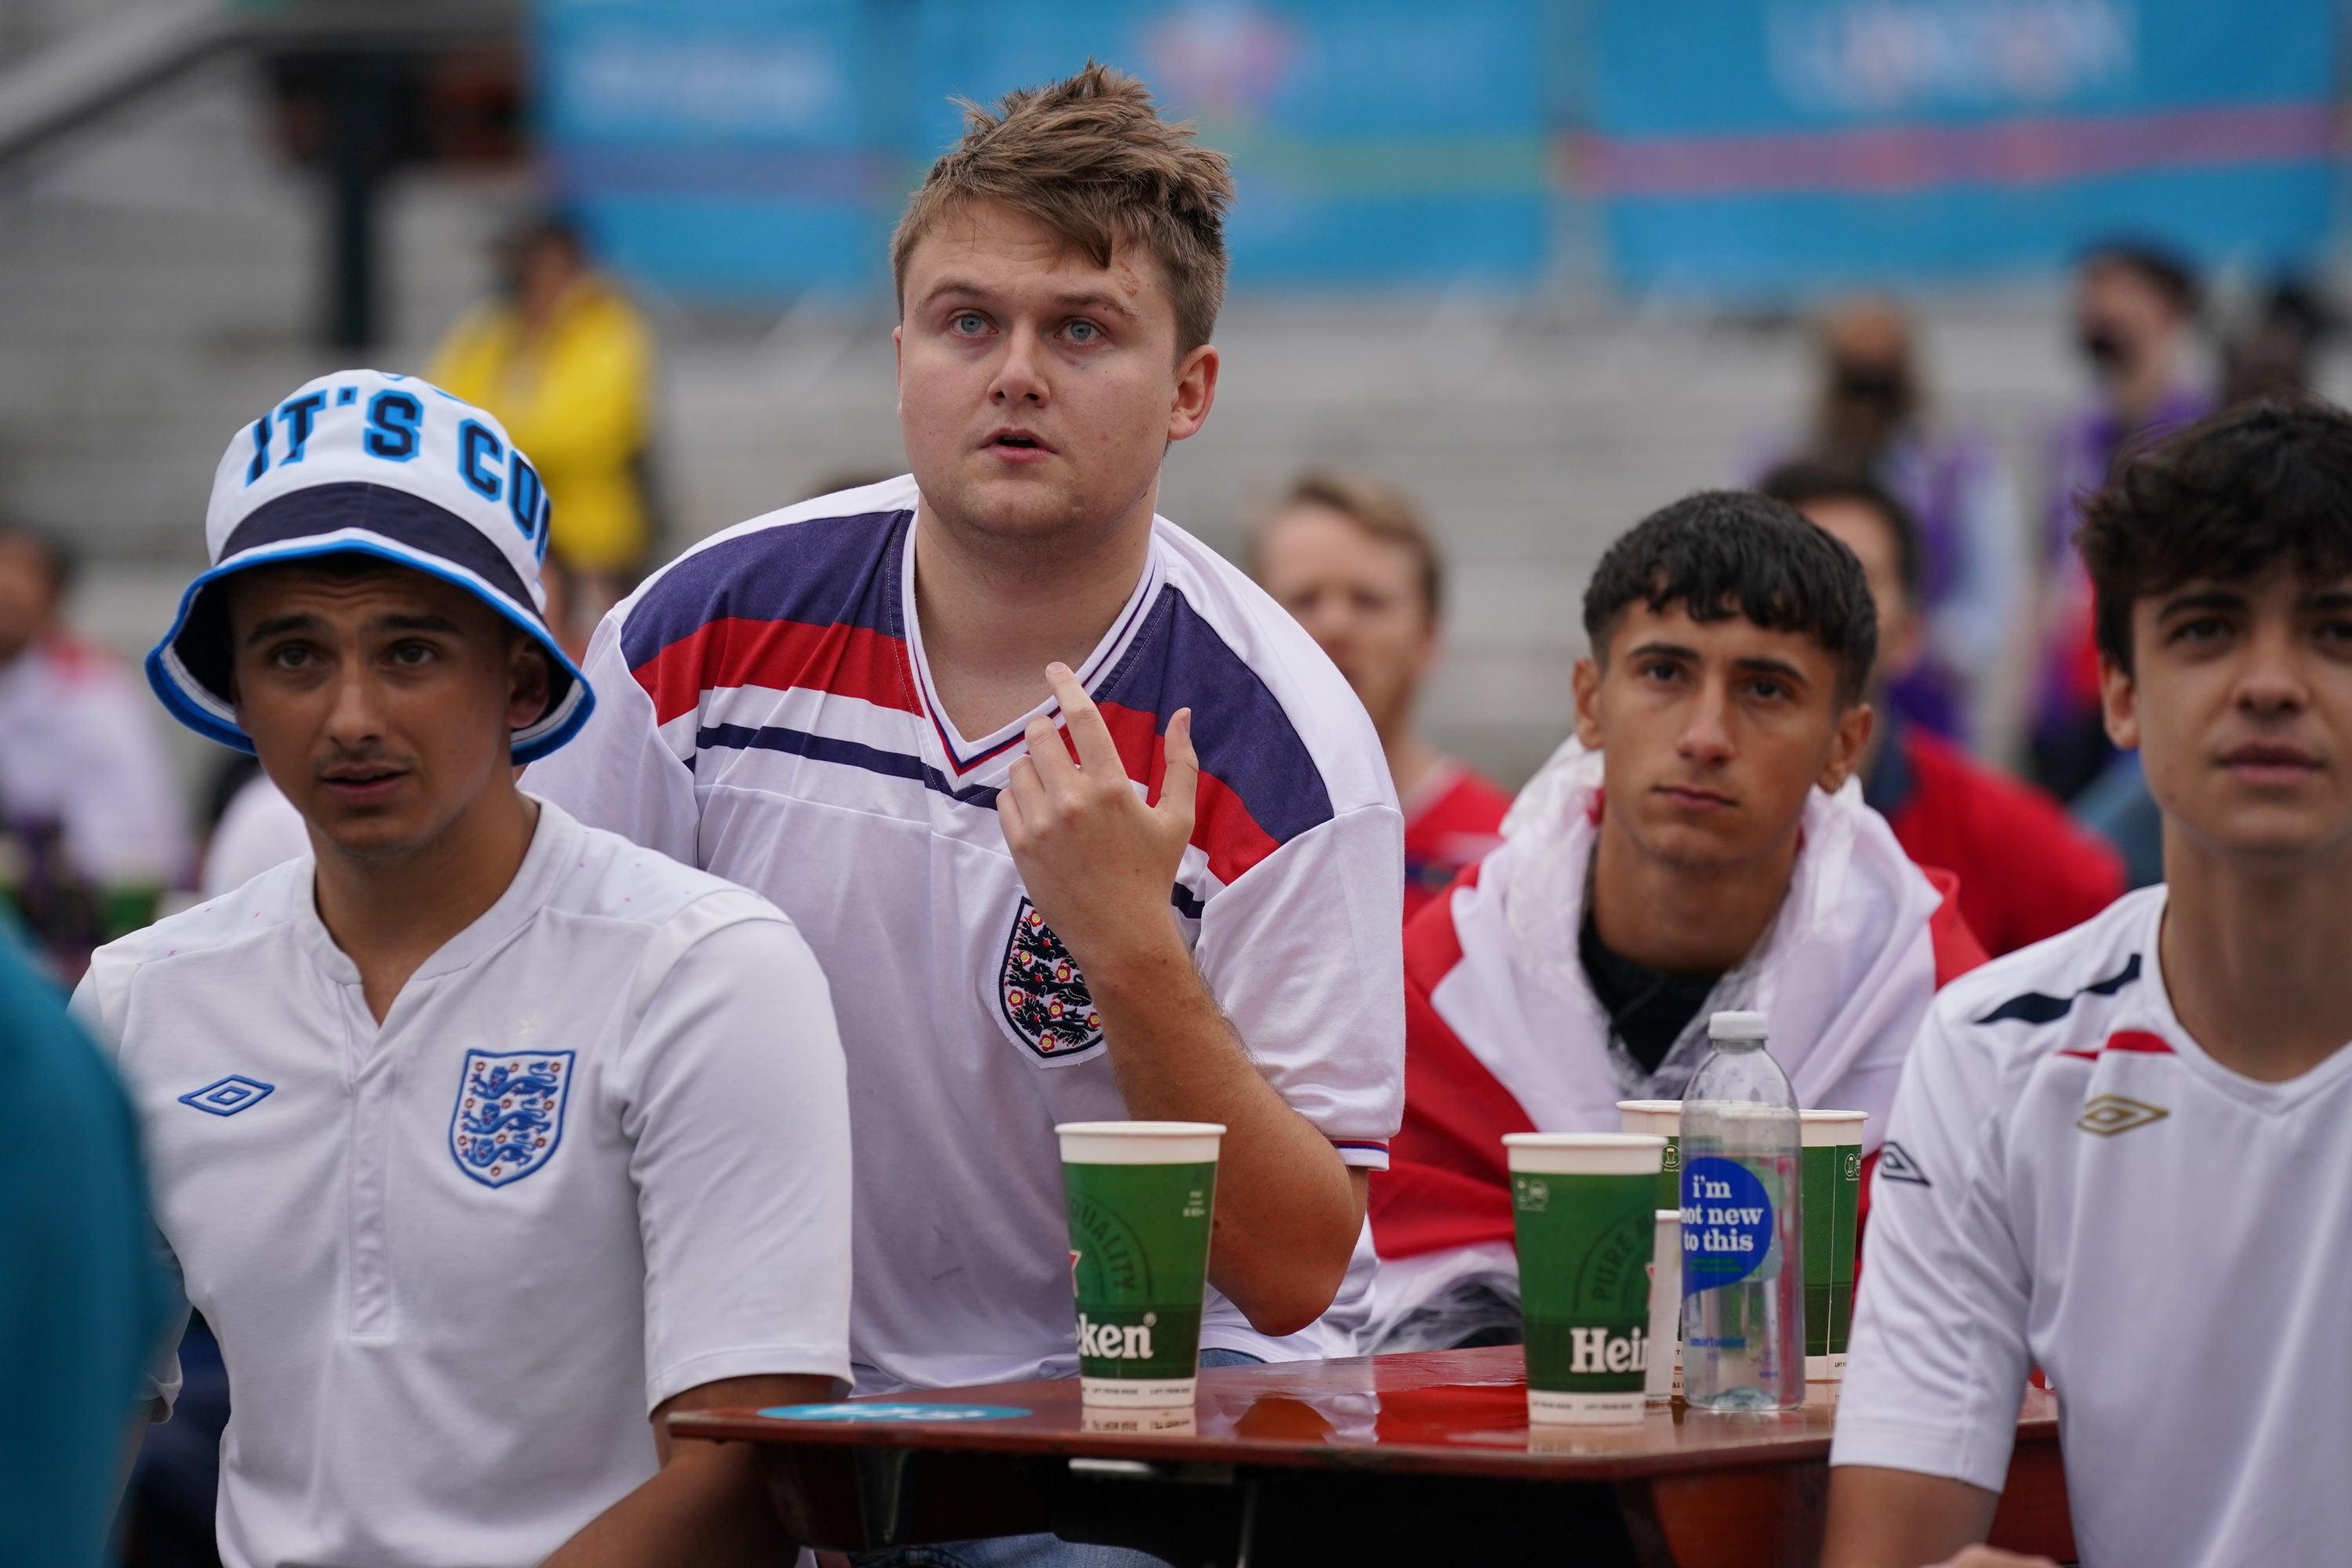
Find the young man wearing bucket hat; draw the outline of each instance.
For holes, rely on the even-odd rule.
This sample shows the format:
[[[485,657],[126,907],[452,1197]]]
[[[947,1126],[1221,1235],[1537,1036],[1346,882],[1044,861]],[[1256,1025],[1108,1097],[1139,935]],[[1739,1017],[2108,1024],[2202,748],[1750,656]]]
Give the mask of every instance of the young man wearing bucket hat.
[[[1781,503],[1749,492],[1696,494],[1659,510],[1612,544],[1589,584],[1582,610],[1592,653],[1575,668],[1576,731],[1517,798],[1498,847],[1407,928],[1407,1113],[1391,1172],[1374,1187],[1373,1226],[1381,1261],[1372,1342],[1381,1349],[1439,1348],[1517,1333],[1519,1300],[1505,1133],[1616,1131],[1619,1100],[1680,1100],[1707,1050],[1710,1014],[1751,1008],[1769,1014],[1772,1050],[1804,1108],[1866,1111],[1864,1148],[1874,1152],[1910,1041],[1939,984],[1984,959],[1957,910],[1951,879],[1914,867],[1853,775],[1874,717],[1862,699],[1875,649],[1875,616],[1862,566],[1850,550]]]
[[[1337,670],[1290,617],[1228,563],[1153,511],[1165,450],[1208,417],[1219,360],[1208,340],[1223,284],[1224,161],[1159,118],[1139,82],[1098,67],[973,115],[965,139],[935,166],[898,229],[900,410],[911,475],[798,505],[720,533],[663,570],[606,617],[588,652],[604,704],[578,745],[530,772],[530,783],[592,821],[762,890],[798,918],[835,982],[856,1117],[857,1223],[854,1352],[861,1391],[1071,1374],[1078,1348],[1056,1122],[1125,1118],[1223,1123],[1202,1344],[1209,1358],[1349,1354],[1352,1333],[1319,1317],[1370,1265],[1361,1237],[1366,1172],[1384,1163],[1400,1101],[1402,824],[1375,731]]]
[[[225,1438],[217,1533],[226,1563],[627,1563],[694,1537],[719,1561],[788,1561],[740,1449],[667,1440],[670,1410],[826,1398],[847,1373],[848,1166],[844,1068],[824,978],[790,921],[757,896],[584,826],[517,789],[513,769],[570,741],[593,698],[541,619],[544,488],[494,419],[417,380],[348,370],[310,383],[239,432],[217,470],[205,527],[209,559],[148,669],[171,710],[211,738],[250,751],[305,817],[313,852],[97,953],[76,1005],[112,1045],[143,1126],[163,1239],[223,1349],[235,1408]]]
[[[2320,404],[2251,404],[2207,417],[2128,461],[2088,507],[2076,541],[2093,588],[2106,733],[2119,748],[2137,748],[2163,819],[2164,884],[2132,892],[2074,931],[1995,961],[1939,996],[1914,1047],[1893,1111],[1832,1458],[1826,1568],[2021,1563],[1983,1546],[2008,1470],[2020,1397],[2037,1365],[2057,1392],[2074,1542],[2081,1563],[2202,1568],[2344,1562],[2352,1533],[2344,1393],[2352,1377],[2342,1305],[2352,1293],[2352,415]]]

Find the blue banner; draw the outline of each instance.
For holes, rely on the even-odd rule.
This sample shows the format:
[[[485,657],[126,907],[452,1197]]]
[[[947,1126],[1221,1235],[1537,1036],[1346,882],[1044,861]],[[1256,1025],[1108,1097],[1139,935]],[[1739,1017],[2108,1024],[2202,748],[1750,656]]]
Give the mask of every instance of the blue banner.
[[[678,296],[762,298],[818,287],[883,287],[887,234],[908,193],[961,130],[956,96],[982,102],[1074,72],[1091,57],[1143,77],[1169,116],[1195,121],[1204,142],[1233,157],[1239,195],[1227,226],[1235,285],[1528,284],[1544,265],[1549,199],[1541,0],[1453,0],[1440,19],[1420,0],[541,0],[537,28],[541,125],[563,196],[586,216],[608,258],[626,272]]]
[[[1764,295],[1834,286],[2048,268],[2108,235],[2162,240],[2200,259],[2274,266],[2310,262],[2327,238],[2334,135],[2335,0],[1604,0],[1591,132],[1574,143],[1579,178],[1603,197],[1613,274],[1631,289]]]

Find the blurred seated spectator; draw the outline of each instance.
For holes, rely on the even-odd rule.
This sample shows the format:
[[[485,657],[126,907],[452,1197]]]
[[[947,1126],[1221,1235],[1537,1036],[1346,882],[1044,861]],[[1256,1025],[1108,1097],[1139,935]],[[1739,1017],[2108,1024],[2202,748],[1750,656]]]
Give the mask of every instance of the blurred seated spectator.
[[[64,996],[37,973],[6,912],[0,910],[0,1562],[53,1568],[99,1568],[130,1443],[146,1419],[141,1397],[150,1360],[165,1342],[172,1295],[161,1274],[130,1105],[99,1053],[68,1018]]]
[[[0,523],[0,891],[14,901],[38,944],[62,976],[77,977],[91,948],[152,920],[157,897],[188,870],[188,848],[177,785],[157,728],[155,701],[141,680],[109,652],[70,633],[61,615],[72,564],[58,541],[28,529]]]
[[[2099,775],[2113,755],[2101,717],[2089,584],[2072,543],[2084,500],[2103,489],[2120,453],[2199,419],[2214,406],[2212,397],[2193,382],[2191,360],[2200,283],[2187,261],[2160,246],[2119,241],[2091,250],[2079,266],[2075,300],[2076,342],[2097,384],[2094,397],[2053,431],[2040,553],[2042,558],[2042,658],[2033,696],[2032,752],[2034,781],[2061,800],[2069,800]]]
[[[1899,843],[1915,862],[1957,875],[1960,911],[1989,953],[1996,957],[2071,928],[2097,914],[2124,891],[2124,867],[2113,847],[2071,822],[2057,803],[2037,789],[1989,769],[1880,700],[1884,690],[1919,658],[1927,636],[1913,595],[1921,570],[1920,541],[1901,501],[1869,477],[1807,462],[1780,468],[1759,486],[1846,544],[1862,563],[1878,613],[1878,654],[1868,699],[1879,715],[1859,763],[1865,801],[1886,817]]]
[[[2336,315],[2316,287],[2301,279],[2287,277],[2277,281],[2267,293],[2252,321],[2231,337],[2222,349],[2221,402],[2230,405],[2266,398],[2294,398],[2315,391],[2317,355],[2340,326]]]
[[[1865,1110],[1865,1157],[1874,1159],[1910,1044],[1939,985],[1985,960],[1958,910],[1948,874],[1915,866],[1853,781],[1870,715],[1860,706],[1875,646],[1876,610],[1854,558],[1782,503],[1749,492],[1704,492],[1664,509],[1614,542],[1595,570],[1582,608],[1592,653],[1575,666],[1576,731],[1518,795],[1496,847],[1405,929],[1406,1104],[1389,1171],[1372,1180],[1370,1215],[1380,1267],[1365,1346],[1375,1352],[1517,1342],[1519,1300],[1505,1133],[1617,1131],[1620,1099],[1680,1099],[1706,1051],[1709,1014],[1753,1007],[1771,1015],[1774,1051],[1802,1107]]]
[[[1990,441],[1979,430],[1938,428],[1932,421],[1911,323],[1901,308],[1886,299],[1863,298],[1843,303],[1824,315],[1818,331],[1821,384],[1812,428],[1791,455],[1869,475],[1901,500],[1919,524],[1919,595],[1927,633],[1916,663],[1891,679],[1886,697],[1891,709],[1913,723],[1965,743],[1976,733],[1972,717],[1985,681],[2000,668],[2021,614],[2022,543],[2015,490]]]
[[[590,626],[629,589],[647,563],[654,545],[653,510],[646,476],[654,426],[654,344],[649,326],[616,284],[590,267],[583,237],[569,222],[551,216],[530,225],[508,242],[501,258],[502,294],[463,316],[434,354],[426,377],[445,391],[494,413],[544,480],[551,502],[551,552],[580,577],[576,616]]]
[[[1393,490],[1359,476],[1311,471],[1300,477],[1262,522],[1250,542],[1251,573],[1274,599],[1297,618],[1340,670],[1367,709],[1379,735],[1405,818],[1405,917],[1408,921],[1462,870],[1496,845],[1510,797],[1501,788],[1426,743],[1414,726],[1418,692],[1438,658],[1444,568],[1434,543],[1409,501]]]

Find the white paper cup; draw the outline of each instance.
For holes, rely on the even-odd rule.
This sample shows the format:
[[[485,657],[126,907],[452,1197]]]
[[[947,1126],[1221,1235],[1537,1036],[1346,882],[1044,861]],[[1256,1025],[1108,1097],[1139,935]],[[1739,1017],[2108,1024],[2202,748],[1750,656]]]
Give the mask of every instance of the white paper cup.
[[[1621,1133],[1523,1133],[1505,1136],[1512,1179],[1516,1247],[1519,1267],[1530,1423],[1618,1425],[1643,1419],[1651,1315],[1656,1180],[1665,1142],[1661,1136]]]
[[[1652,1268],[1650,1306],[1650,1353],[1645,1373],[1644,1395],[1648,1404],[1669,1403],[1675,1394],[1679,1366],[1679,1338],[1681,1295],[1680,1267],[1681,1258],[1680,1212],[1677,1208],[1655,1210],[1655,1252]]]
[[[1191,1406],[1195,1394],[1199,1341],[1222,1125],[1198,1122],[1108,1121],[1060,1123],[1083,1400],[1087,1405],[1148,1409]]]

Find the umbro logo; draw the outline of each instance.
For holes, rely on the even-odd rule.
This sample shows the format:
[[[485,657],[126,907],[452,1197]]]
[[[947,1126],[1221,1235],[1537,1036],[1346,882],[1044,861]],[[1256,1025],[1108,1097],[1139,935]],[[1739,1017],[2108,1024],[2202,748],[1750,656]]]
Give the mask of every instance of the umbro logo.
[[[1879,1179],[1913,1184],[1927,1187],[1933,1184],[1922,1167],[1900,1144],[1891,1141],[1883,1144],[1876,1168]]]
[[[2110,1136],[2136,1129],[2168,1116],[2169,1110],[2115,1094],[2096,1097],[2085,1103],[2083,1113],[2074,1124],[2079,1129],[2099,1136]]]
[[[178,1098],[179,1102],[216,1116],[226,1117],[248,1109],[274,1092],[275,1086],[236,1075],[232,1075]]]

